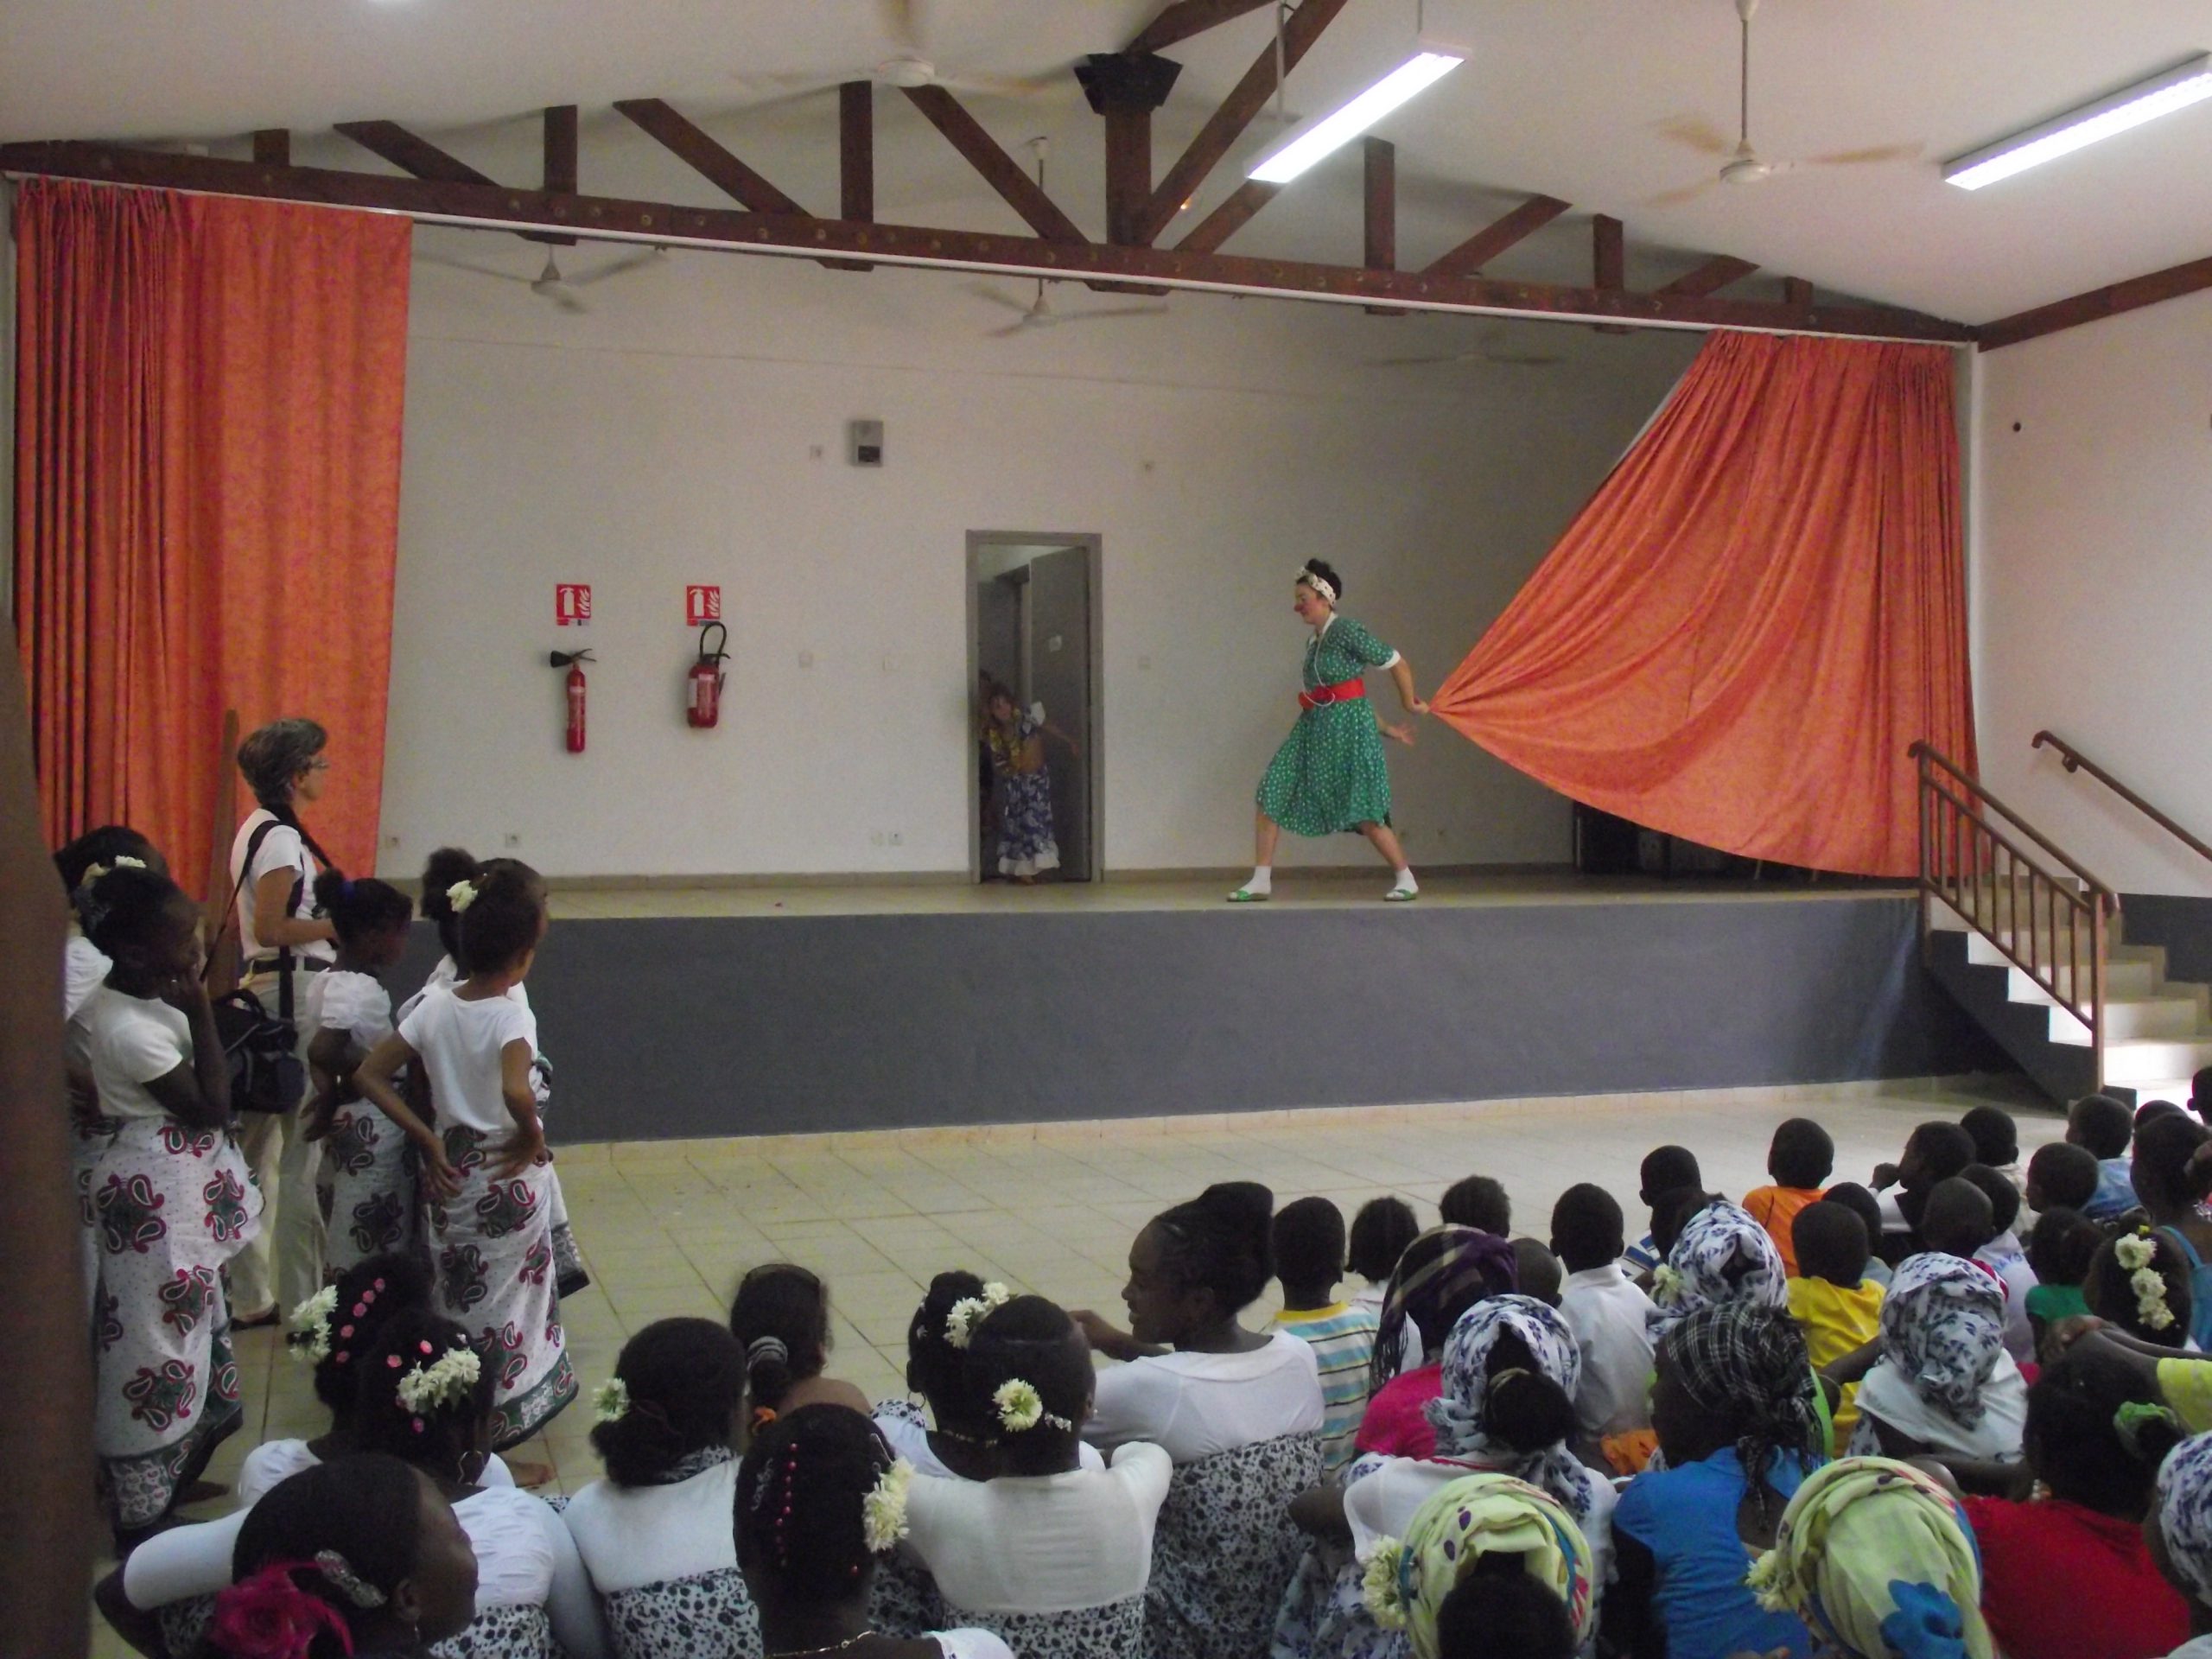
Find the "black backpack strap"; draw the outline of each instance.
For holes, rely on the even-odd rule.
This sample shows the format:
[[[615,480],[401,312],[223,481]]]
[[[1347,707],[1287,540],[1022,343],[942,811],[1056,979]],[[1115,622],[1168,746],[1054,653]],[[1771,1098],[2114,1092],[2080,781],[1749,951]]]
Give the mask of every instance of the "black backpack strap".
[[[255,857],[269,832],[277,826],[280,821],[273,817],[256,828],[249,838],[241,861],[239,872],[210,951],[208,963],[203,971],[203,981],[213,969],[218,948],[236,921],[238,904]],[[241,938],[239,941],[243,961],[248,943]]]

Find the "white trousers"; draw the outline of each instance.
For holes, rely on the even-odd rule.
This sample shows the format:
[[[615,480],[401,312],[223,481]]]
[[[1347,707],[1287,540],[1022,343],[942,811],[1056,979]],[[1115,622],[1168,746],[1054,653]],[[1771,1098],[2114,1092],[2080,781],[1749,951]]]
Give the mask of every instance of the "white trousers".
[[[322,1285],[325,1225],[316,1190],[321,1147],[305,1141],[301,1108],[283,1114],[245,1113],[239,1118],[241,1147],[261,1186],[264,1206],[259,1234],[229,1265],[233,1315],[252,1318],[274,1303],[282,1314],[315,1294]],[[293,976],[294,1020],[299,1030],[302,1062],[313,1033],[305,1027],[305,990],[311,976],[296,969]],[[271,1015],[280,1012],[276,976],[257,975],[244,982]]]

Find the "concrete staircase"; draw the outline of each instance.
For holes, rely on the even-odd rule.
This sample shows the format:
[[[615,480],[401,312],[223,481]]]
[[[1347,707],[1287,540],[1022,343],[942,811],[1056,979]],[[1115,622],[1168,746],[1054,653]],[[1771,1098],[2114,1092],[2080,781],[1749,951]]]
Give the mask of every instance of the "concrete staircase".
[[[1948,905],[1934,905],[1929,964],[1935,976],[2054,1101],[2068,1102],[2098,1088],[2088,1030],[2082,1021]],[[2136,1103],[2158,1097],[2188,1103],[2194,1072],[2212,1064],[2212,987],[2167,979],[2164,948],[2126,944],[2123,914],[2110,924],[2105,978],[2106,1012],[2105,1090]],[[2048,963],[2066,956],[2068,942],[2063,929],[2055,943],[2048,930],[2037,933],[2035,960]],[[1995,938],[2028,957],[2027,930],[1994,929]],[[2071,970],[2059,969],[2059,990],[2073,995]],[[2000,889],[1983,915],[2005,914]],[[2088,992],[2085,967],[2081,995]],[[2086,958],[2086,929],[2079,944]]]

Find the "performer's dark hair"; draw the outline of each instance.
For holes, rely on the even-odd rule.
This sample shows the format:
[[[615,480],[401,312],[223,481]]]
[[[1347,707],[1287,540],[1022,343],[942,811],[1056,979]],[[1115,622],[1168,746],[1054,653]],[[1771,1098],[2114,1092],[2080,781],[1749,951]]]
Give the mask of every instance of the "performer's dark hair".
[[[1333,567],[1323,560],[1311,559],[1305,563],[1304,571],[1326,582],[1338,601],[1344,594],[1344,583]]]

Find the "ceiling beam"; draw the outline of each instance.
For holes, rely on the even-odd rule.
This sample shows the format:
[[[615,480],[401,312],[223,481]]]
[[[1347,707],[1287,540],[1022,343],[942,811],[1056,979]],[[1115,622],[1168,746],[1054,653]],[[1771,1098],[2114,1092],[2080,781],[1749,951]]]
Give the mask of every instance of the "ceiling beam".
[[[1176,245],[1175,252],[1210,253],[1214,251],[1279,194],[1284,186],[1249,179]]]
[[[1620,219],[1604,214],[1595,214],[1592,220],[1593,273],[1592,288],[1602,293],[1620,293],[1625,290],[1625,264],[1624,226]],[[1598,325],[1597,333],[1624,334],[1630,331],[1617,325]]]
[[[1715,256],[1682,276],[1655,289],[1656,294],[1666,296],[1699,296],[1712,294],[1759,270],[1756,264],[1727,256]]]
[[[1977,331],[1980,351],[1995,350],[2212,288],[2212,258],[2202,258],[2076,295],[1981,325]]]
[[[1808,280],[1792,276],[1786,276],[1782,279],[1782,302],[1785,306],[1794,308],[1805,308],[1813,306],[1815,296],[1814,284]]]
[[[578,188],[579,171],[578,108],[575,105],[546,107],[543,116],[543,188],[547,194],[575,194]]]
[[[490,185],[495,181],[397,124],[390,121],[338,122],[334,130],[416,178],[434,181]]]
[[[1790,307],[1721,297],[1686,298],[1289,261],[1005,236],[934,228],[842,221],[415,179],[74,143],[0,145],[0,171],[255,198],[296,200],[406,213],[419,219],[814,258],[845,257],[936,268],[1160,283],[1185,289],[1465,313],[1497,314],[1696,328],[1727,327],[1771,332],[1973,344],[1975,333],[1966,326],[1904,309],[1871,306]]]
[[[1422,275],[1435,277],[1473,275],[1492,259],[1568,210],[1569,203],[1548,196],[1536,194],[1425,267]]]
[[[255,162],[266,165],[289,166],[291,149],[289,130],[286,129],[267,129],[255,130],[251,135],[252,157]]]
[[[804,209],[703,130],[661,99],[617,100],[613,107],[728,195],[755,213],[804,217]]]
[[[1369,270],[1394,270],[1397,268],[1396,232],[1395,147],[1391,142],[1370,135],[1363,138],[1363,265]],[[1391,308],[1368,308],[1373,315],[1403,315]]]
[[[1087,244],[1089,238],[948,91],[933,85],[903,89],[906,97],[1041,238],[1056,243]]]
[[[1272,0],[1176,0],[1163,9],[1125,50],[1131,54],[1155,52],[1272,3]]]
[[[1168,171],[1132,228],[1136,241],[1149,245],[1190,200],[1275,92],[1277,85],[1277,48],[1270,42]],[[1305,0],[1285,26],[1281,52],[1283,72],[1295,66],[1344,5],[1347,0]]]
[[[849,222],[872,222],[875,217],[874,167],[874,85],[866,79],[842,83],[839,87],[841,218]]]

